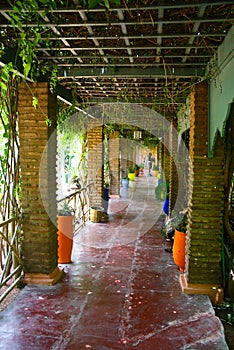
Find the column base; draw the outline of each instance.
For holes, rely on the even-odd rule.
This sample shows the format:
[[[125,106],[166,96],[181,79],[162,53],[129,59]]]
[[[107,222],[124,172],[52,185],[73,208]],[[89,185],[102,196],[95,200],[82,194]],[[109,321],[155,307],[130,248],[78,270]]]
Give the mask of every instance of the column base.
[[[181,274],[180,277],[180,284],[183,292],[187,294],[204,294],[209,296],[213,304],[221,304],[223,301],[224,293],[223,288],[216,284],[198,284],[188,283],[185,274]]]
[[[37,273],[26,273],[24,277],[23,282],[26,284],[49,285],[47,286],[50,286],[55,284],[63,277],[64,273],[64,269],[62,269],[58,267],[56,267],[54,271],[49,274]]]

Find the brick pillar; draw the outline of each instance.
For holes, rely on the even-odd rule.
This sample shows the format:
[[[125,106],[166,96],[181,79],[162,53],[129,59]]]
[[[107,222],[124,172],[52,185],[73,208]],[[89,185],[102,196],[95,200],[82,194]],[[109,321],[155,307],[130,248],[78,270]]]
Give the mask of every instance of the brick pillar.
[[[213,158],[208,158],[208,89],[206,83],[200,83],[195,89],[191,96],[190,129],[190,153],[188,201],[189,205],[188,210],[188,227],[186,253],[186,270],[184,275],[181,275],[181,283],[183,291],[188,293],[209,294],[215,303],[222,298],[222,289],[220,288],[221,278],[221,250],[222,228],[223,192],[224,177],[223,172],[224,147],[221,138],[217,138],[216,151]]]
[[[159,143],[156,147],[155,157],[155,161],[156,165],[159,165],[160,157],[160,148]]]
[[[169,204],[169,212],[171,213],[175,205],[177,199],[178,193],[178,178],[177,169],[175,161],[175,158],[177,155],[178,139],[176,131],[177,123],[177,119],[172,118],[170,124],[170,178],[169,176],[170,181],[170,185]]]
[[[110,194],[119,196],[120,178],[120,160],[119,155],[120,151],[120,147],[119,132],[115,130],[110,137],[109,142],[109,162],[111,177],[111,179]]]
[[[121,140],[120,145],[121,159],[120,159],[121,175],[122,177],[127,176],[128,172],[128,150],[129,140],[124,138],[122,139]]]
[[[127,161],[128,159],[127,164],[127,168],[131,167],[135,165],[135,160],[134,156],[135,154],[134,145],[132,141],[130,140],[128,140],[128,150]]]
[[[22,209],[23,219],[22,223],[23,239],[22,248],[23,262],[25,274],[25,282],[31,284],[54,284],[62,276],[62,271],[57,268],[57,229],[55,225],[56,219],[56,137],[49,144],[49,148],[45,158],[46,162],[41,169],[41,159],[44,149],[48,142],[49,137],[56,128],[57,105],[56,96],[50,94],[48,83],[21,83],[19,91],[19,102],[18,106],[19,116],[20,160],[22,192]],[[32,96],[38,97],[38,107],[34,108],[32,105]],[[47,116],[53,121],[52,126],[48,128],[46,121]],[[50,209],[49,217],[44,205],[45,201]],[[43,202],[40,192],[40,186],[43,186]]]
[[[160,172],[164,171],[163,170],[164,158],[164,146],[162,142],[160,140],[158,147],[159,148],[158,155],[158,164],[160,168]],[[161,181],[162,179],[162,173],[161,175]]]
[[[103,198],[102,200],[103,194],[103,156],[103,126],[94,124],[92,128],[90,128],[87,134],[88,140],[88,183],[92,183],[90,195],[90,206],[101,206],[102,208],[103,202]]]
[[[169,144],[169,140],[165,138],[169,138],[169,133],[166,133],[164,136],[164,144],[162,145],[163,153],[163,163],[162,165],[164,174],[164,178],[161,180],[168,182],[169,184],[170,178],[170,156],[169,149],[167,148]]]

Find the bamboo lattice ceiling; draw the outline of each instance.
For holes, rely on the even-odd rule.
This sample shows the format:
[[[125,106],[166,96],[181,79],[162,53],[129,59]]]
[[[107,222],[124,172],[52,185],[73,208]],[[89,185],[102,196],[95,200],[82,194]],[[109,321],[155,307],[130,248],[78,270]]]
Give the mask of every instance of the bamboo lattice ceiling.
[[[184,102],[191,85],[204,78],[207,65],[224,39],[234,20],[234,8],[233,1],[204,1],[198,0],[148,1],[121,1],[122,5],[113,7],[107,12],[102,6],[89,10],[82,7],[78,0],[67,0],[65,8],[60,8],[42,18],[39,30],[41,34],[41,39],[36,50],[37,58],[44,64],[55,65],[59,67],[59,82],[68,89],[74,88],[79,99],[93,103],[107,101],[115,101],[127,98],[134,101],[160,105],[171,104],[176,105]],[[10,20],[9,14],[12,10],[4,0],[0,10],[0,29],[4,36],[3,40],[6,47],[11,43],[11,37],[15,39],[22,29],[39,26],[32,16],[25,16],[25,23],[21,29],[13,29]]]

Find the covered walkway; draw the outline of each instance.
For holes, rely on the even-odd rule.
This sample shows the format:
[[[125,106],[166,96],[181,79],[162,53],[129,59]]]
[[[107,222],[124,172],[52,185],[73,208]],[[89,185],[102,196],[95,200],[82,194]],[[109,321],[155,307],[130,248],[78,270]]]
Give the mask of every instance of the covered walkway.
[[[73,263],[63,266],[66,273],[62,281],[53,287],[27,285],[9,307],[0,314],[0,330],[1,336],[0,349],[22,349],[26,350],[39,349],[54,349],[58,350],[73,349],[115,350],[120,349],[162,350],[171,349],[221,349],[227,349],[222,324],[215,315],[208,296],[182,294],[179,282],[179,272],[174,264],[172,255],[164,250],[165,246],[160,233],[162,206],[162,202],[157,201],[154,196],[155,180],[152,176],[138,177],[128,190],[122,190],[121,198],[111,198],[109,209],[109,221],[99,223],[89,223],[74,239]]]

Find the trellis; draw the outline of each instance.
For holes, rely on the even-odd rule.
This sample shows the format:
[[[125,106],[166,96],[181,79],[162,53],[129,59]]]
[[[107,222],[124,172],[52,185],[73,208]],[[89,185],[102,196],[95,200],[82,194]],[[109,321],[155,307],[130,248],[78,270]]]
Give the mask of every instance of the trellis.
[[[1,134],[0,138],[1,142],[0,149],[1,156],[0,157],[0,303],[7,295],[20,281],[23,275],[23,271],[21,259],[21,249],[20,206],[20,188],[19,165],[19,150],[18,127],[17,102],[17,98],[18,78],[11,74],[7,66],[2,69],[1,79],[0,112],[0,128]]]
[[[74,192],[59,200],[58,202],[58,206],[63,203],[66,202],[70,205],[69,206],[73,208],[74,212],[74,231],[75,235],[79,233],[80,229],[84,226],[89,219],[90,204],[89,197],[89,192],[90,194],[92,184],[88,184],[80,189],[75,190]]]

